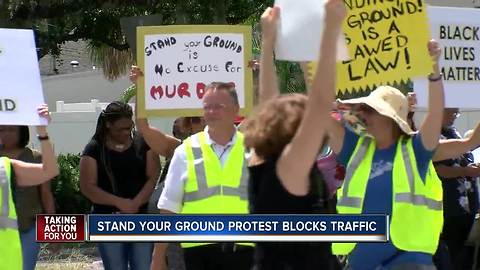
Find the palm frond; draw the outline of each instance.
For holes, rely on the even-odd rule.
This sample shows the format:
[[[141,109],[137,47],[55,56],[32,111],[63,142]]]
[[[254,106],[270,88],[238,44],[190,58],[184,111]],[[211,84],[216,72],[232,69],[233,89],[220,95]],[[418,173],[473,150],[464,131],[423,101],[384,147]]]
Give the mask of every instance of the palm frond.
[[[137,89],[135,84],[132,85],[125,89],[120,97],[120,100],[126,103],[128,103],[132,98],[136,96]]]
[[[88,51],[89,51],[92,62],[101,67],[103,71],[104,75],[107,79],[112,81],[116,79],[121,76],[126,75],[130,70],[131,65],[135,64],[135,59],[130,49],[126,50],[118,50],[107,45],[103,44],[96,44],[90,43],[88,46]]]

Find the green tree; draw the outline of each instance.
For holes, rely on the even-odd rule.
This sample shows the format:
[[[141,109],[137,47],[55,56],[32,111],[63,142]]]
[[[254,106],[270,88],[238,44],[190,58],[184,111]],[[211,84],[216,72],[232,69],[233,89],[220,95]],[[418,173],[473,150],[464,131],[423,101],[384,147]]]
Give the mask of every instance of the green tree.
[[[118,1],[82,0],[6,0],[0,2],[0,27],[21,28],[30,28],[35,30],[39,59],[47,54],[57,55],[61,54],[61,45],[67,41],[88,40],[93,60],[103,67],[107,78],[112,79],[124,74],[134,60],[124,35],[121,30],[119,21],[121,17],[156,14],[160,14],[163,19],[162,25],[179,24],[238,24],[244,22],[252,16],[258,17],[267,5],[273,4],[273,0],[131,0]]]

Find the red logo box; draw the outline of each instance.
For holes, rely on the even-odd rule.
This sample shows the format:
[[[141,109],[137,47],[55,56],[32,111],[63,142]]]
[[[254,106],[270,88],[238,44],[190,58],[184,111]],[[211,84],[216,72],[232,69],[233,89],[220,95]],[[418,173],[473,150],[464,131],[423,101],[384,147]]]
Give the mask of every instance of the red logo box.
[[[85,242],[85,215],[36,215],[36,242]]]

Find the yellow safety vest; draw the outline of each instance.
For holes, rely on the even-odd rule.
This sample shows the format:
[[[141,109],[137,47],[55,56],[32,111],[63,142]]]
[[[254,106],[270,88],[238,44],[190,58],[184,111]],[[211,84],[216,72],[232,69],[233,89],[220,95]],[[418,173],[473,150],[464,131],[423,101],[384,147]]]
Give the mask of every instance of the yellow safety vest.
[[[0,266],[5,267],[11,270],[22,270],[22,254],[21,243],[18,230],[17,217],[14,203],[12,199],[10,186],[11,176],[11,164],[9,159],[4,157],[0,157],[0,202],[1,206],[0,219],[0,243]]]
[[[441,182],[437,175],[432,162],[430,162],[424,183],[419,175],[411,138],[402,138],[398,142],[394,159],[392,175],[392,195],[392,211],[390,227],[390,238],[394,246],[401,250],[413,252],[421,252],[435,254],[443,224],[442,189]],[[376,146],[375,141],[367,137],[361,137],[348,164],[344,183],[337,193],[337,209],[339,214],[362,214],[363,203]],[[348,255],[354,248],[357,243],[334,243],[332,247],[333,253],[337,255]]]
[[[184,190],[183,205],[181,214],[248,214],[247,188],[248,180],[247,164],[244,153],[244,136],[239,132],[236,133],[237,138],[225,163],[223,169],[219,159],[211,147],[206,141],[206,136],[205,132],[200,132],[188,138],[184,141],[186,151],[187,163],[187,180],[184,186]],[[210,243],[181,243],[181,247],[185,248],[209,244]],[[198,136],[200,147],[193,147],[191,141],[193,136]],[[239,243],[242,245],[253,245],[246,243]]]

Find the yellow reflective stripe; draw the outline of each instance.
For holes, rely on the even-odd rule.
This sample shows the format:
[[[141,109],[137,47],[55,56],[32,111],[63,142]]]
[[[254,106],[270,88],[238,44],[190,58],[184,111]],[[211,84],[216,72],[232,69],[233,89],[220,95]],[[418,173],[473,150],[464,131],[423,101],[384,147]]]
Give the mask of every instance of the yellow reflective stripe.
[[[0,216],[0,229],[13,229],[17,230],[18,228],[18,223],[16,219],[14,219],[2,216],[1,218]]]
[[[221,191],[220,186],[216,186],[216,187],[207,188],[199,189],[198,191],[192,192],[186,192],[184,195],[184,202],[190,202],[205,199],[215,195],[220,195]]]
[[[362,206],[362,198],[356,197],[345,197],[343,196],[338,200],[337,205],[338,206],[352,207],[356,207],[358,208]]]
[[[223,175],[228,174],[241,173],[239,188],[217,185],[210,187],[208,185],[207,178],[207,174],[205,166],[208,154],[210,161],[218,163],[212,166],[219,167],[220,161],[214,152],[206,143],[205,133],[201,131],[198,136],[200,147],[193,147],[189,142],[187,146],[191,155],[188,162],[193,169],[197,187],[195,191],[185,192],[184,195],[184,202],[190,202],[205,199],[217,195],[222,195],[236,196],[243,200],[247,200],[248,171],[247,170],[246,162],[244,162],[243,151],[237,151],[239,147],[243,147],[243,140],[239,133],[237,133],[237,141],[234,146],[227,159],[227,163],[231,163],[235,161],[235,155],[238,154],[242,155],[242,159],[243,163],[241,172],[236,172],[226,171],[225,173],[219,168],[211,168],[219,171],[213,175]],[[202,160],[202,162],[198,162],[195,164],[194,160]],[[218,181],[222,179],[215,179]]]
[[[192,137],[189,137],[184,141],[186,154],[187,162],[187,180],[184,187],[185,192],[189,192],[198,190],[194,163],[195,165],[195,160],[192,149],[191,144]]]
[[[0,229],[4,229],[8,228],[13,229],[18,229],[17,219],[11,218],[9,217],[10,213],[9,201],[10,199],[10,174],[11,176],[10,159],[3,157],[0,160],[0,184],[2,191],[1,211],[0,216]]]
[[[205,167],[205,163],[203,162],[199,162],[195,164],[194,165],[197,183],[198,190],[205,190],[208,188],[206,176]],[[192,147],[193,157],[194,155],[194,160],[201,160],[202,158],[202,153],[201,149],[196,147]]]
[[[222,173],[222,167],[221,162],[219,158],[213,149],[211,145],[207,144],[206,133],[204,132],[199,133],[197,138],[199,142],[201,151],[201,155],[203,163],[206,169],[205,174],[209,185],[212,186],[218,185],[222,179],[218,179]]]
[[[406,139],[402,139],[401,145],[401,149],[402,155],[404,161],[404,165],[406,170],[408,182],[410,189],[410,193],[415,194],[414,174],[411,159],[407,149],[408,138],[404,138]]]
[[[399,194],[395,194],[395,201],[397,202],[408,203],[419,206],[425,206],[433,210],[442,210],[443,206],[443,205],[442,201],[438,201],[425,197],[427,196],[421,195],[417,195],[409,193],[397,193]]]
[[[244,157],[244,153],[243,152],[242,158],[243,162],[241,174],[239,189],[239,197],[243,200],[248,200],[248,172],[247,163]]]
[[[356,151],[349,164],[347,170],[343,186],[342,195],[338,200],[337,205],[338,206],[354,207],[358,207],[358,208],[362,206],[362,198],[356,197],[349,197],[348,194],[350,184],[353,178],[354,174],[359,167],[367,151],[369,145],[371,141],[371,139],[367,137],[364,137],[359,149]]]
[[[7,170],[6,168],[10,166],[10,161],[6,158],[1,158],[0,161],[0,184],[2,191],[2,196],[1,207],[0,218],[7,219],[8,219],[9,215],[9,208],[10,188],[10,183],[9,179],[10,179],[9,175],[7,174]]]
[[[415,194],[415,181],[413,165],[410,155],[407,148],[407,144],[410,138],[406,137],[402,139],[401,146],[402,157],[403,157],[405,169],[407,176],[408,182],[410,189],[410,193],[401,193],[395,194],[395,202],[409,203],[415,205],[421,206],[425,206],[433,210],[442,210],[443,206],[442,201],[439,201],[428,198],[426,195],[421,195]]]
[[[242,188],[236,188],[228,187],[224,186],[223,188],[222,186],[222,193],[223,195],[238,196],[241,200],[245,200],[249,199],[247,197],[246,187],[244,191]]]

